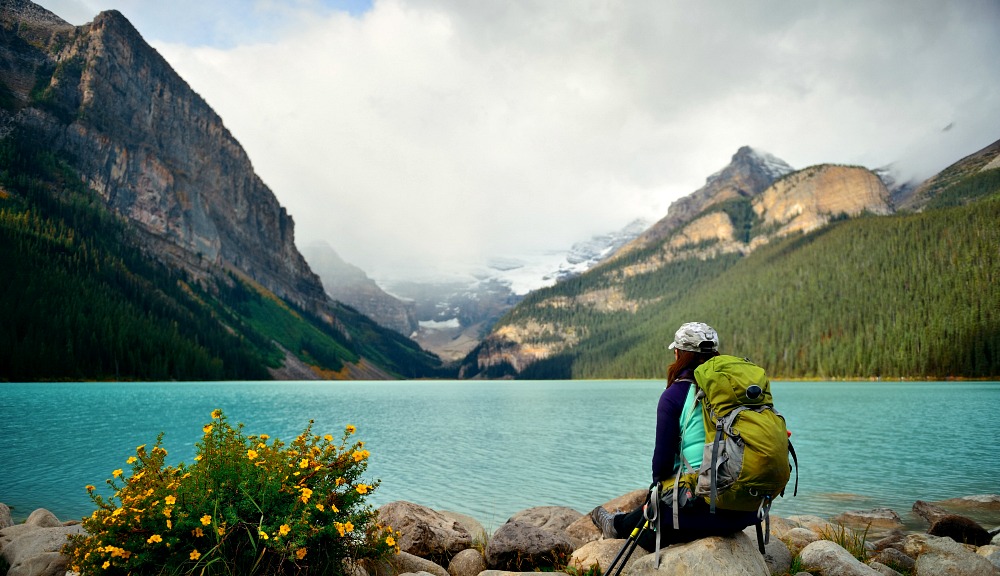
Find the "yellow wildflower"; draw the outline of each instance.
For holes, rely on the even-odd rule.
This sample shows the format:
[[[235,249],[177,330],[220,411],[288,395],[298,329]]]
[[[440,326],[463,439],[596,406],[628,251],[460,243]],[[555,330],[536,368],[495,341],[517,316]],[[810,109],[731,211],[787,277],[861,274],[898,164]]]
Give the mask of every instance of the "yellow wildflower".
[[[199,538],[204,536],[204,534],[201,528],[199,527],[193,530],[192,531],[192,535]]]
[[[396,542],[394,538],[392,536],[388,536],[385,540],[386,544],[390,546],[391,547],[395,546]]]
[[[213,428],[214,427],[210,424],[203,426],[203,433],[207,435],[208,434],[210,434]]]
[[[360,484],[356,486],[356,491],[360,494],[364,495],[368,492],[370,487],[364,484]]]
[[[291,530],[290,526],[286,524],[282,524],[279,528],[279,534],[280,536],[284,536],[288,534]]]
[[[262,539],[266,540],[270,538],[269,537],[268,534],[264,531],[263,530],[259,530],[259,535]]]
[[[165,503],[168,505],[174,505],[176,502],[176,497],[172,495],[169,495],[165,497]]]
[[[258,454],[255,450],[251,449],[247,451],[247,455],[248,459],[253,460],[257,458]]]
[[[355,433],[356,432],[356,428],[354,425],[348,424],[345,429],[347,434],[350,435]]]
[[[345,526],[339,522],[335,522],[334,525],[336,529],[341,537],[344,537],[346,533]]]
[[[299,464],[299,468],[304,469],[308,467],[309,463],[309,459],[307,457],[306,459],[302,459]]]
[[[269,435],[265,434],[262,434],[258,437],[262,440],[266,440],[269,439]]]
[[[195,548],[195,550],[191,552],[189,556],[190,560],[196,561],[200,558],[201,554]]]
[[[88,485],[85,487],[88,492],[92,492],[96,489],[95,486],[91,485]]]
[[[202,525],[207,526],[211,524],[212,518],[211,516],[206,514],[202,516],[200,520],[202,524]]]
[[[296,555],[297,559],[301,560],[305,557],[307,553],[307,549],[305,548],[298,548],[300,549],[296,550]]]
[[[201,460],[202,459],[202,455],[199,454],[194,457],[194,460],[197,462]]]
[[[162,542],[162,538],[159,534],[154,534],[147,539],[147,543],[157,543]]]
[[[127,459],[127,464],[134,464],[137,460],[137,458],[133,456]]]
[[[323,504],[316,504],[316,508],[320,511],[324,511],[325,508]]]
[[[172,513],[172,508],[164,508],[163,513],[163,514],[165,517],[170,518]]]
[[[217,532],[219,536],[224,536],[225,534],[225,527],[223,526],[221,526],[217,528]]]
[[[172,529],[172,521],[168,519],[166,522],[167,530]]]
[[[123,472],[123,470],[121,469],[117,469],[113,471],[113,475],[114,477],[118,477],[122,476]]]
[[[300,489],[302,503],[307,503],[313,492],[311,489],[304,487]]]
[[[344,523],[344,527],[347,532],[352,532],[354,529],[354,525],[350,522]]]
[[[361,452],[353,452],[352,456],[355,462],[359,462],[365,459]]]
[[[342,477],[338,477],[335,482],[335,485],[339,487],[340,486],[346,483],[346,479]]]
[[[103,570],[104,569],[106,569],[110,566],[110,562],[109,561],[105,561],[102,565]]]
[[[222,414],[222,411],[219,409],[215,409],[211,414],[211,418],[215,419],[219,418]]]
[[[332,442],[333,440],[333,436],[329,434],[323,436],[323,438],[328,442]]]

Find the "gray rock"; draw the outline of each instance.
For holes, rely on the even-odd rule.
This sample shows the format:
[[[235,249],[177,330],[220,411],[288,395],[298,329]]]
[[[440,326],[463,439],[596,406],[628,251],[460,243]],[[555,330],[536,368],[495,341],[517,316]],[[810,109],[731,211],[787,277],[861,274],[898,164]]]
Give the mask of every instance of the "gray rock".
[[[901,573],[895,570],[888,566],[876,561],[871,562],[868,566],[883,576],[903,576]]]
[[[935,502],[938,504],[950,508],[958,508],[970,510],[993,511],[1000,511],[1000,495],[994,494],[989,494],[985,495],[974,495],[951,499]]]
[[[787,573],[791,565],[792,555],[788,546],[781,539],[776,538],[772,535],[765,546],[764,559],[771,574],[782,574]],[[756,526],[749,526],[743,531],[756,545],[757,541]]]
[[[623,539],[602,539],[587,543],[573,552],[570,558],[569,566],[574,568],[581,573],[585,572],[596,564],[601,572],[606,572],[627,541]],[[643,549],[637,548],[626,561],[623,569],[623,573],[628,571],[638,558],[647,554]]]
[[[885,565],[911,573],[914,569],[915,565],[915,560],[900,550],[895,548],[884,548],[872,559]]]
[[[83,527],[78,524],[64,526],[56,520],[57,526],[49,526],[50,520],[56,517],[48,513],[39,515],[34,513],[28,518],[33,524],[27,522],[0,530],[0,554],[9,566],[8,576],[48,576],[66,573],[69,558],[61,553],[69,535],[83,533]]]
[[[975,521],[963,516],[951,514],[936,519],[928,530],[928,534],[935,536],[948,537],[958,542],[978,546],[990,544],[991,538],[987,531]]]
[[[487,569],[487,565],[483,556],[478,550],[470,548],[460,552],[452,559],[447,568],[447,572],[452,576],[476,576],[481,572]]]
[[[515,570],[520,571],[566,564],[574,549],[573,544],[567,535],[546,530],[516,521],[511,521],[501,526],[493,535],[487,547],[485,555],[487,565],[492,569]]]
[[[404,501],[396,501],[384,505],[378,510],[379,522],[401,532],[397,541],[401,550],[420,557],[449,559],[455,554],[471,546],[472,538],[468,531],[457,522],[427,507]]]
[[[853,526],[884,528],[896,529],[903,526],[902,521],[898,514],[894,511],[888,508],[875,508],[875,509],[864,511],[849,511],[834,517],[832,522]]]
[[[0,530],[4,529],[13,525],[14,525],[11,514],[10,509],[6,504],[0,503]]]
[[[673,545],[661,551],[661,555],[659,569],[655,567],[654,554],[648,554],[638,559],[626,576],[769,576],[770,572],[754,541],[741,531],[731,536],[703,538],[689,543]]]
[[[831,541],[825,540],[819,540],[808,545],[801,551],[800,556],[804,565],[817,568],[825,576],[880,576],[877,571],[858,560],[842,547]]]
[[[807,528],[798,527],[786,532],[782,540],[788,546],[790,553],[793,557],[799,555],[802,549],[808,545],[820,539],[819,535]]]
[[[488,538],[489,533],[479,521],[470,516],[456,512],[444,510],[437,511],[446,518],[457,523],[469,533],[472,537],[473,541],[480,540],[485,543]]]
[[[389,560],[381,562],[375,566],[375,576],[394,576],[404,573],[425,573],[434,576],[450,576],[447,570],[432,561],[402,551]]]
[[[916,515],[922,518],[930,524],[933,524],[935,520],[950,513],[937,505],[919,500],[913,504],[912,510]]]
[[[487,570],[480,573],[479,576],[539,576],[539,572],[522,572],[498,570]],[[545,576],[569,576],[566,572],[547,572]]]
[[[774,516],[772,515],[770,529],[772,538],[777,538],[783,540],[788,532],[796,528],[800,528],[803,526],[798,522],[785,518]]]
[[[795,522],[798,526],[809,529],[818,535],[823,534],[824,532],[836,530],[837,526],[818,516],[812,515],[794,515],[787,517],[789,521]]]
[[[542,506],[524,510],[513,515],[508,521],[515,521],[536,526],[543,529],[558,532],[563,532],[574,522],[585,516],[581,513],[568,507],[556,506]]]
[[[602,538],[602,533],[593,523],[589,516],[585,514],[565,528],[565,533],[580,543],[580,544],[597,540]],[[638,489],[613,499],[600,506],[613,513],[620,512],[629,512],[641,506],[644,502],[649,491],[645,489]]]
[[[873,543],[872,544],[873,551],[878,552],[888,548],[893,548],[901,551],[903,547],[903,541],[906,535],[905,533],[900,530],[892,530],[889,534]]]
[[[979,555],[984,557],[992,563],[996,567],[1000,568],[1000,546],[992,545],[986,545],[978,548],[976,552]]]
[[[984,557],[972,552],[964,545],[960,544],[949,538],[940,537],[924,534],[910,534],[904,542],[905,552],[910,556],[916,558],[915,569],[915,574],[919,576],[928,575],[971,576],[1000,576],[1000,570]]]

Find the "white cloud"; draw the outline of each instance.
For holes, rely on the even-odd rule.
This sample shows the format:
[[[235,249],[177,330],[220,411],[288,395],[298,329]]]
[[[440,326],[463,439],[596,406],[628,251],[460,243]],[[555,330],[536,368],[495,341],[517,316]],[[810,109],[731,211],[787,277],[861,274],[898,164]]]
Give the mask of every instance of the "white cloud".
[[[1000,138],[1000,5],[991,0],[943,3],[932,1],[806,3],[772,2],[682,2],[385,0],[354,16],[315,1],[226,3],[123,0],[116,5],[220,115],[247,150],[258,172],[295,219],[300,244],[324,238],[347,260],[377,276],[392,267],[436,268],[562,246],[620,226],[635,217],[660,218],[672,200],[697,188],[743,144],[759,147],[798,167],[827,162],[880,166],[893,162],[908,173],[924,177]],[[57,4],[96,7],[99,1],[51,0],[42,3],[59,14]]]

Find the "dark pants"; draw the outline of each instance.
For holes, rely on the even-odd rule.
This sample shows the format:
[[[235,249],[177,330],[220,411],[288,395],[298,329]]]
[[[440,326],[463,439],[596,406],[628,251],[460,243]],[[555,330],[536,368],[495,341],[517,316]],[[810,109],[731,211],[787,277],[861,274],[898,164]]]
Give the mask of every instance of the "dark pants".
[[[691,505],[681,509],[679,513],[679,530],[674,530],[672,510],[666,502],[661,502],[659,510],[661,535],[660,540],[661,549],[671,544],[687,542],[710,536],[721,536],[736,533],[757,522],[756,512],[748,512],[716,509],[715,514],[711,513],[709,504],[699,499]],[[614,516],[614,527],[620,538],[627,538],[638,524],[640,528],[645,521],[641,507],[627,513]],[[638,545],[650,552],[655,550],[655,532],[647,528],[638,539]]]

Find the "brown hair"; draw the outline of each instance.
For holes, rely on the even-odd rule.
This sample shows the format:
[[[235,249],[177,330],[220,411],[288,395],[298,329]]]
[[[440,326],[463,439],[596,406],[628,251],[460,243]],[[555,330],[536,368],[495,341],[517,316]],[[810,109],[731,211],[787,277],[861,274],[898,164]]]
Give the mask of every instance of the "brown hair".
[[[689,351],[685,350],[675,349],[677,356],[676,360],[669,366],[667,376],[667,387],[669,387],[680,375],[685,370],[693,370],[711,358],[719,355],[718,351],[703,353]]]

